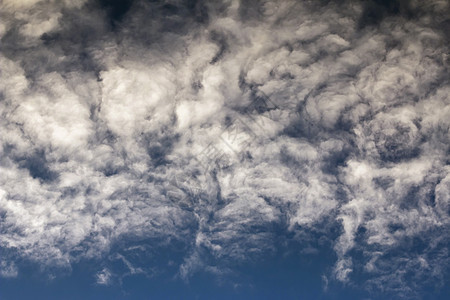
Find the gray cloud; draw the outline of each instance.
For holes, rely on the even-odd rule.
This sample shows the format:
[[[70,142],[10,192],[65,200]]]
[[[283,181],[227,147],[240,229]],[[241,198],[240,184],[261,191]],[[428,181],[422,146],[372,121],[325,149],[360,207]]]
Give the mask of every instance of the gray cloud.
[[[350,283],[360,274],[364,274],[366,288],[414,297],[425,278],[438,287],[448,275],[450,114],[448,64],[448,3],[444,1],[355,2],[349,1],[315,3],[292,1],[225,1],[220,3],[121,1],[115,6],[107,1],[4,1],[1,8],[0,101],[1,114],[0,205],[1,215],[0,248],[7,250],[2,258],[0,275],[11,278],[21,272],[15,261],[24,258],[50,268],[55,265],[67,269],[77,261],[90,258],[100,259],[125,251],[129,243],[155,250],[181,244],[183,258],[175,263],[178,274],[184,279],[201,270],[221,276],[233,271],[226,265],[241,261],[257,261],[259,256],[274,253],[279,227],[299,240],[318,239],[310,232],[319,231],[330,240],[338,261],[325,279]],[[117,272],[103,266],[94,277],[98,284],[109,284]],[[154,272],[136,265],[127,272]],[[122,253],[119,259],[132,266]],[[324,220],[331,222],[322,228]]]

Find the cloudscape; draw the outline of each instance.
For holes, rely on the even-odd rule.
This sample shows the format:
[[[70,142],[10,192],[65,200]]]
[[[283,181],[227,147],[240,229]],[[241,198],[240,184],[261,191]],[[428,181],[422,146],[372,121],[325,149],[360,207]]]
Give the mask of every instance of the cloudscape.
[[[0,6],[0,299],[443,299],[450,290],[450,78],[449,74],[450,4],[447,0],[288,1],[104,0],[2,0]]]

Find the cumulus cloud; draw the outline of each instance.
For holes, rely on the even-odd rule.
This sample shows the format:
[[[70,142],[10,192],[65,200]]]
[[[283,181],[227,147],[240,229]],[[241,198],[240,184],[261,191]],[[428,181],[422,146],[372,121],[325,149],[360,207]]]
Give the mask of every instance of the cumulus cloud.
[[[0,101],[0,207],[1,215],[0,247],[8,252],[1,264],[1,276],[14,278],[20,270],[15,262],[24,258],[48,267],[57,266],[68,269],[79,260],[114,256],[128,266],[126,273],[155,271],[132,264],[124,253],[132,246],[143,256],[163,248],[182,252],[174,270],[185,280],[195,272],[229,273],[229,262],[252,261],[275,252],[280,235],[301,240],[307,232],[319,231],[330,240],[337,257],[332,273],[324,274],[327,287],[331,279],[347,283],[364,274],[366,288],[410,296],[420,291],[424,278],[439,287],[448,274],[449,204],[450,185],[449,150],[450,107],[448,73],[448,34],[443,27],[448,24],[449,6],[446,1],[394,1],[392,5],[382,1],[345,1],[312,3],[305,1],[165,1],[3,1],[1,5]],[[112,273],[107,267],[95,275],[98,284],[110,284]]]

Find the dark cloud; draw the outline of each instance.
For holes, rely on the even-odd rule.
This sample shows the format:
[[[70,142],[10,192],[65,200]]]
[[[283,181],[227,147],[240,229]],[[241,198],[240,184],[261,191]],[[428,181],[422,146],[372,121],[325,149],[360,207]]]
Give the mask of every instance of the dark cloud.
[[[32,178],[36,178],[45,181],[51,181],[57,179],[57,173],[50,170],[46,156],[44,150],[37,150],[28,157],[18,158],[18,165],[28,170]]]
[[[99,0],[98,2],[100,6],[100,9],[105,10],[107,14],[107,17],[112,27],[114,28],[119,24],[130,9],[133,4],[134,0]]]
[[[367,26],[372,26],[380,24],[384,18],[389,17],[397,17],[399,16],[409,18],[414,18],[413,11],[409,0],[390,1],[384,0],[372,0],[368,1],[361,1],[363,4],[363,11],[360,18],[359,23],[360,28]]]

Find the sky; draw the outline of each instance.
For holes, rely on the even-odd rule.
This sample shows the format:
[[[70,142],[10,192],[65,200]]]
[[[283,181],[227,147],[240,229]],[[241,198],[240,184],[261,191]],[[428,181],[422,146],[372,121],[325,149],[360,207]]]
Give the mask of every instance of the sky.
[[[290,1],[226,0],[1,0],[0,11],[0,299],[443,299],[450,294],[450,50],[450,3],[445,0]]]

